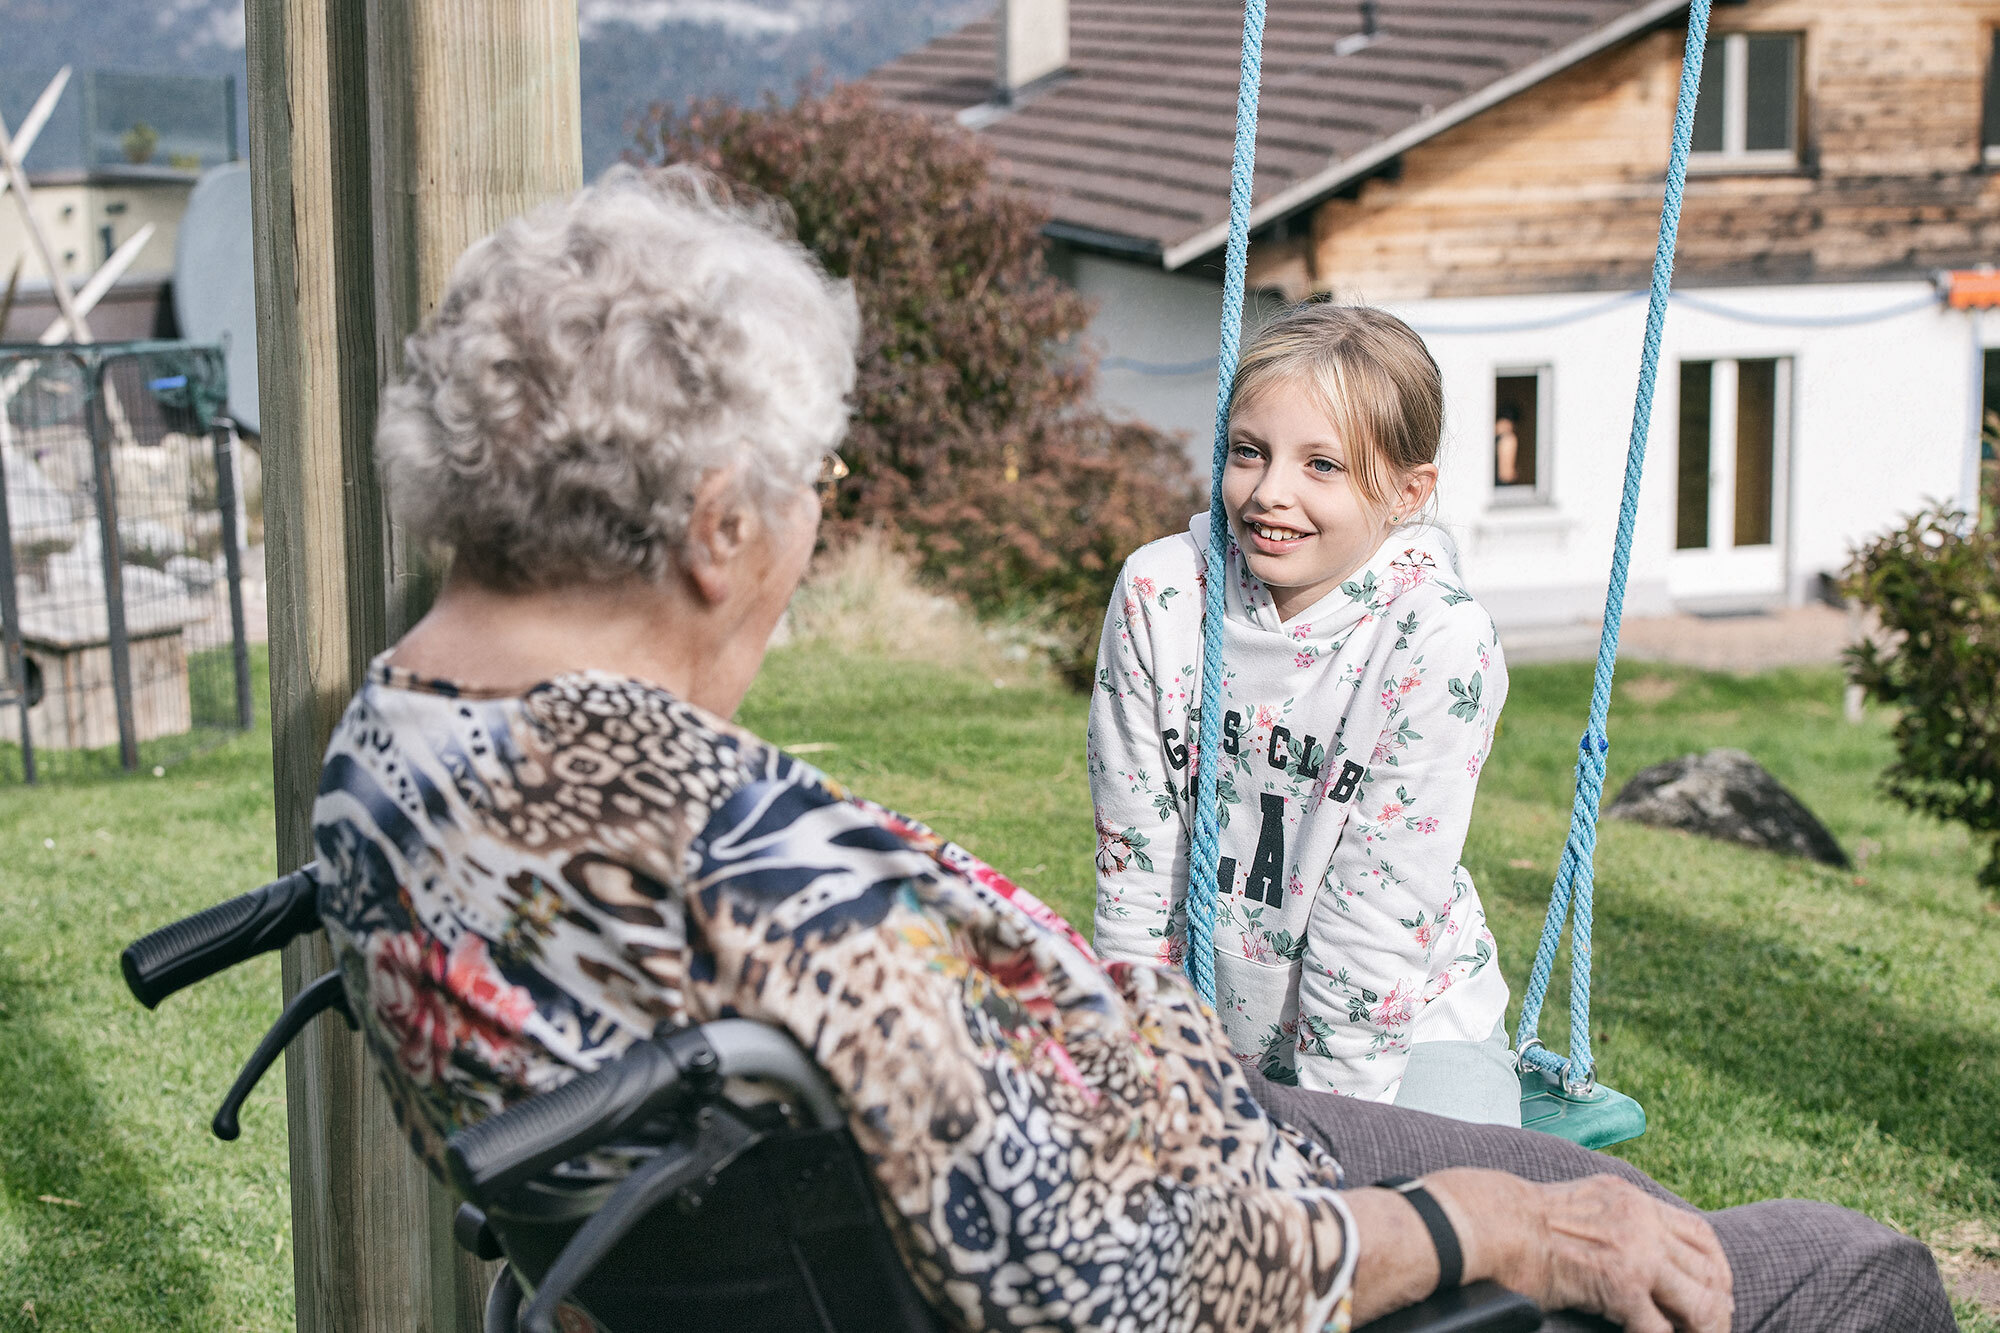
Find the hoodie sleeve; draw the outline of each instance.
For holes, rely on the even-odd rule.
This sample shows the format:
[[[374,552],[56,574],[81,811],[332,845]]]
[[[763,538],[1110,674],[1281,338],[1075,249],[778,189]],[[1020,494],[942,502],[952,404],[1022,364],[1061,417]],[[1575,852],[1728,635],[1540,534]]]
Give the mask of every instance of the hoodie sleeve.
[[[1417,1016],[1452,987],[1493,968],[1493,941],[1472,885],[1460,866],[1479,774],[1489,753],[1508,684],[1492,621],[1474,602],[1450,588],[1442,599],[1398,619],[1396,645],[1379,682],[1387,719],[1367,754],[1351,815],[1315,902],[1301,974],[1298,1068],[1301,1086],[1374,1098],[1385,1096],[1401,1076]],[[1482,1006],[1463,1038],[1481,1040],[1501,1015]]]
[[[1175,964],[1179,955],[1177,922],[1187,878],[1187,842],[1183,812],[1187,774],[1193,761],[1183,706],[1167,719],[1156,662],[1153,614],[1164,608],[1160,597],[1190,596],[1135,575],[1129,562],[1117,580],[1104,621],[1088,723],[1087,760],[1097,835],[1094,944],[1103,959]]]

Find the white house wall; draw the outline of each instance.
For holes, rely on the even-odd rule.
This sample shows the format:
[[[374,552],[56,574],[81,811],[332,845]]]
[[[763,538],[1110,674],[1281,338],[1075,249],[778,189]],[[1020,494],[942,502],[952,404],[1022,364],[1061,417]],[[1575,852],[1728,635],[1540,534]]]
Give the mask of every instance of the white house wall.
[[[1220,284],[1215,280],[1059,248],[1051,256],[1051,267],[1096,306],[1090,333],[1102,354],[1096,398],[1107,410],[1188,435],[1189,449],[1205,474],[1214,431],[1216,391],[1215,356],[1222,305]]]
[[[172,273],[178,227],[192,188],[192,180],[170,180],[34,183],[31,207],[58,264],[74,284],[80,284],[108,257],[103,230],[109,228],[112,250],[150,222],[156,230],[130,267],[131,275],[158,278]],[[22,261],[24,281],[46,278],[13,200],[0,201],[0,267],[10,271],[17,259]]]
[[[1974,316],[1943,307],[1925,281],[1703,289],[1676,299],[1668,316],[1627,596],[1629,614],[1660,614],[1682,605],[1808,600],[1823,574],[1840,570],[1852,546],[1934,499],[1963,501],[1977,413],[1979,366]],[[1424,335],[1444,374],[1447,406],[1439,517],[1459,537],[1469,582],[1503,626],[1555,625],[1593,618],[1602,612],[1647,307],[1642,296],[1591,293],[1388,303]],[[1791,359],[1789,464],[1778,477],[1777,583],[1758,598],[1690,597],[1685,560],[1673,588],[1679,362],[1767,357]],[[1077,255],[1073,269],[1078,286],[1101,303],[1093,331],[1114,367],[1138,361],[1157,371],[1213,357],[1221,302],[1215,284],[1108,259]],[[1539,367],[1551,375],[1538,465],[1546,471],[1546,504],[1495,503],[1490,460],[1494,372]],[[1213,428],[1213,363],[1203,372],[1166,374],[1107,369],[1098,396],[1108,408],[1190,435],[1190,452],[1205,461]],[[1837,323],[1899,309],[1889,318]]]
[[[1781,591],[1767,600],[1803,601],[1815,594],[1821,574],[1840,571],[1852,546],[1933,499],[1959,500],[1974,424],[1978,369],[1972,317],[1935,302],[1928,282],[1701,289],[1673,302],[1667,320],[1628,589],[1628,608],[1636,615],[1670,610],[1680,362],[1775,357],[1791,359],[1789,461],[1779,476]],[[1642,298],[1614,305],[1602,294],[1411,302],[1393,307],[1424,334],[1444,373],[1448,400],[1440,515],[1462,537],[1470,578],[1498,617],[1514,624],[1554,623],[1598,614],[1607,582],[1646,313]],[[1494,372],[1539,366],[1552,374],[1552,409],[1540,450],[1550,473],[1546,506],[1496,505],[1489,458]],[[1486,332],[1496,326],[1543,323],[1592,311],[1596,314],[1536,331]],[[1859,323],[1835,323],[1898,310],[1905,312]]]

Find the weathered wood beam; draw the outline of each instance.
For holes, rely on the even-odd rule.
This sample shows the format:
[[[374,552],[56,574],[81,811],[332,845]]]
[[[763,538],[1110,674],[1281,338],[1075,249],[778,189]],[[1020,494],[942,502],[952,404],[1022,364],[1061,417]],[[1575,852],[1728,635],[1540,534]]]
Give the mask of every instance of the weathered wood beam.
[[[511,218],[581,186],[580,97],[576,5],[548,0],[368,0],[370,69],[374,87],[370,103],[378,254],[378,310],[384,313],[381,350],[385,367],[401,365],[401,340],[436,302],[457,259],[469,245]]]
[[[264,450],[275,799],[279,864],[289,870],[311,858],[310,815],[326,740],[373,653],[387,643],[385,523],[370,445],[377,398],[367,140],[365,33],[360,7],[337,0],[248,0],[246,7],[260,387]],[[339,1024],[321,1021],[296,1040],[286,1058],[297,1326],[301,1333],[366,1333],[418,1327],[411,1312],[429,1309],[428,1187],[356,1039]],[[288,947],[283,970],[287,997],[332,965],[323,938]]]
[[[94,340],[86,322],[77,309],[67,276],[56,261],[39,220],[32,210],[30,187],[22,162],[27,148],[17,145],[7,129],[4,117],[0,117],[0,168],[4,170],[23,224],[33,249],[46,274],[63,324],[67,326],[71,342],[88,343]]]
[[[423,573],[392,538],[373,460],[372,437],[380,385],[400,369],[402,340],[435,302],[457,254],[508,216],[577,186],[580,169],[576,12],[571,0],[246,0],[260,368],[265,446],[274,758],[280,862],[288,869],[310,858],[310,811],[326,740],[372,658],[423,609]],[[452,1246],[449,1198],[417,1166],[358,1041],[337,1024],[317,1023],[292,1047],[287,1063],[298,1324],[301,1333],[469,1333],[477,1327],[484,1271]],[[284,985],[291,994],[331,964],[323,942],[287,950]]]
[[[580,85],[576,4],[547,0],[367,0],[378,361],[385,381],[401,369],[404,341],[436,304],[460,254],[503,222],[581,186]],[[429,604],[433,572],[397,541],[397,573],[390,592],[390,613],[398,634]]]

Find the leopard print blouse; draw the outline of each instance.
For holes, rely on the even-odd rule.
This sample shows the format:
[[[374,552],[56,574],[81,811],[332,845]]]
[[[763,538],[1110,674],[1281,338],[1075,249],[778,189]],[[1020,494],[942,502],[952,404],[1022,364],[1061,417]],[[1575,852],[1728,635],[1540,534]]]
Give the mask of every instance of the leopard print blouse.
[[[1252,1098],[1216,1020],[1179,977],[1141,965],[1102,965],[1062,918],[986,865],[917,823],[853,796],[801,761],[652,685],[596,672],[563,676],[518,695],[479,694],[376,663],[333,736],[314,813],[325,916],[350,996],[414,1147],[436,1171],[445,1135],[605,1062],[658,1025],[741,1015],[785,1028],[820,1062],[840,1092],[902,1254],[922,1290],[957,1328],[1344,1330],[1356,1246],[1336,1163],[1317,1145],[1269,1118]]]

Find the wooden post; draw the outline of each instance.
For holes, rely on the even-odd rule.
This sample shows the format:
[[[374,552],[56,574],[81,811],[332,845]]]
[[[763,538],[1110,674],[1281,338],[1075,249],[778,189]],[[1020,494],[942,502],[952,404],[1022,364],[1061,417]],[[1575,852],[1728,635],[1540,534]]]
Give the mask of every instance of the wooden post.
[[[265,445],[269,631],[278,859],[286,871],[311,859],[310,816],[324,744],[373,651],[387,643],[382,505],[368,449],[376,402],[366,104],[365,31],[358,8],[335,0],[250,0],[246,7],[261,413]],[[359,1043],[337,1025],[320,1021],[293,1044],[285,1062],[291,1171],[296,1321],[302,1333],[418,1327],[410,1312],[428,1308],[427,1193],[421,1170],[406,1151]],[[283,987],[288,998],[332,964],[323,938],[286,949]]]
[[[576,186],[581,176],[575,0],[246,0],[260,371],[265,447],[274,761],[280,866],[290,868],[310,858],[310,812],[326,740],[371,659],[423,609],[420,573],[392,539],[373,462],[372,435],[380,385],[400,368],[402,340],[435,301],[457,253],[509,215]],[[483,1273],[450,1240],[451,1202],[409,1152],[359,1042],[336,1023],[317,1023],[293,1046],[285,1065],[291,1148],[297,1323],[301,1333],[470,1333],[478,1327]],[[289,996],[331,964],[323,941],[287,950],[284,985]]]
[[[506,220],[581,187],[580,84],[576,4],[540,0],[367,0],[374,214],[377,355],[385,380],[399,371],[404,341],[437,302],[460,254]],[[407,625],[430,600],[433,572],[398,543],[390,600],[391,618]]]

